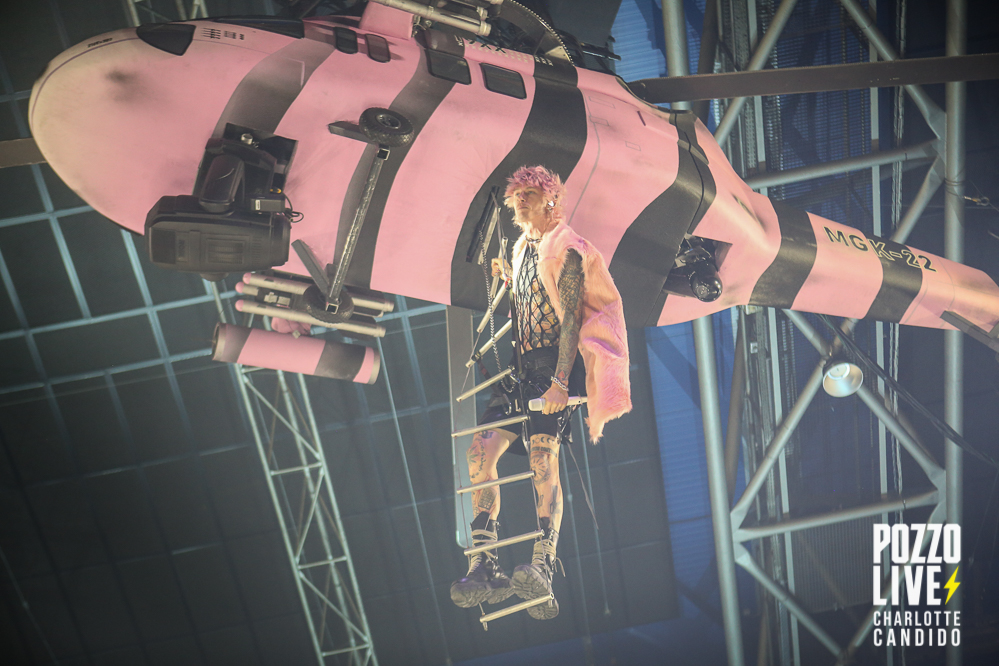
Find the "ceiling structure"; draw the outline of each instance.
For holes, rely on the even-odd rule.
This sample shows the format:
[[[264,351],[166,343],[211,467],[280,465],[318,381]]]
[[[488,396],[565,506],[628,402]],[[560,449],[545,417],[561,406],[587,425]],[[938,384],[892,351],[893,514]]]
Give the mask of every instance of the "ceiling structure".
[[[311,642],[234,369],[208,360],[212,331],[219,315],[211,285],[194,276],[160,270],[148,262],[143,241],[101,218],[43,165],[0,170],[0,516],[0,537],[5,573],[0,586],[0,652],[6,663],[116,664],[315,663]],[[572,488],[588,480],[601,530],[595,531],[584,501],[576,497],[572,546],[561,545],[569,571],[559,620],[543,627],[521,616],[482,633],[474,614],[451,606],[446,588],[467,566],[455,540],[445,313],[443,306],[398,297],[380,343],[384,374],[373,387],[310,378],[306,381],[379,661],[384,664],[457,662],[562,641],[566,643],[677,617],[671,524],[667,511],[653,396],[657,392],[647,359],[635,363],[636,416],[607,435],[623,445],[592,447],[583,474],[567,469]],[[72,44],[129,24],[128,2],[71,3],[51,0],[4,7],[0,28],[0,140],[27,137],[27,96],[45,62]],[[966,436],[988,444],[996,431],[996,369],[990,354],[968,342]],[[940,414],[939,333],[903,329],[899,376]],[[996,137],[987,116],[997,91],[983,82],[971,89],[969,175],[984,197],[996,187]],[[609,33],[617,4],[552,2],[536,4],[561,28],[599,46]],[[997,275],[994,208],[979,205],[970,216],[967,262]],[[967,474],[968,522],[991,535],[989,471],[971,468]],[[910,6],[910,45],[943,43],[928,27],[941,22],[924,3]],[[208,2],[209,15],[270,13],[277,8],[264,0]],[[932,223],[936,208],[930,208],[911,243],[941,253]],[[647,14],[652,44],[663,43],[657,5],[624,0]],[[529,513],[529,501],[508,493],[509,535],[518,531],[512,515]],[[996,41],[978,22],[968,50]],[[151,6],[163,18],[177,18],[175,3],[164,0]],[[980,556],[988,565],[972,571],[987,592],[992,556]],[[277,383],[269,376],[258,383],[261,393],[277,402]],[[231,322],[235,279],[220,290]],[[501,664],[543,659],[544,652],[521,652]],[[916,143],[925,130],[913,121],[905,143]],[[283,500],[293,514],[300,499],[293,487]],[[632,349],[645,351],[645,335],[632,333]],[[136,7],[142,22],[155,19],[144,2]],[[620,644],[597,657],[629,654]],[[291,441],[275,426],[272,444]],[[981,618],[996,608],[977,601]],[[530,548],[523,546],[511,557],[526,559]],[[653,507],[642,516],[629,509],[635,506]],[[791,188],[781,196],[811,196]],[[518,471],[514,459],[500,474]],[[916,417],[921,433],[933,431]]]

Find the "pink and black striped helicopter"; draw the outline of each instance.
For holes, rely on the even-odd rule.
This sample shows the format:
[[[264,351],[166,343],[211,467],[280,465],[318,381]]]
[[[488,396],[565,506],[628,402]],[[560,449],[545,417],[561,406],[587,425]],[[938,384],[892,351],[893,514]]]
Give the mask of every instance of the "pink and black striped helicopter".
[[[245,274],[243,310],[295,321],[378,334],[374,317],[391,307],[379,291],[481,310],[489,305],[480,262],[498,253],[505,212],[496,202],[508,176],[520,165],[544,164],[567,181],[567,222],[600,249],[622,294],[628,325],[643,326],[679,323],[737,305],[749,304],[939,328],[957,326],[999,351],[999,285],[984,272],[778,203],[754,191],[738,176],[705,126],[691,112],[660,110],[615,76],[573,66],[563,43],[545,23],[512,0],[462,0],[475,11],[452,13],[407,0],[375,0],[359,18],[332,16],[299,21],[256,19],[195,20],[118,30],[77,45],[54,59],[33,86],[29,123],[39,151],[61,178],[98,212],[131,231],[145,235],[152,262],[218,279],[229,273]],[[501,20],[517,25],[534,38],[531,54],[493,46],[475,38]],[[373,382],[378,365],[370,351],[353,355],[342,378]],[[277,358],[298,337],[274,335],[288,341],[260,343],[258,359]],[[223,359],[235,361],[248,339],[233,335]],[[322,345],[318,343],[295,368],[310,371]]]

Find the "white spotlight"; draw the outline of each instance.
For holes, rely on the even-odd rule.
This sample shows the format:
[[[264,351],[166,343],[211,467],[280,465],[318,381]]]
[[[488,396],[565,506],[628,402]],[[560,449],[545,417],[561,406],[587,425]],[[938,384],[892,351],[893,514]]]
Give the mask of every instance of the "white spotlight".
[[[823,380],[823,388],[830,395],[834,397],[846,397],[855,393],[863,383],[863,373],[857,365],[841,360],[833,360],[827,366]]]

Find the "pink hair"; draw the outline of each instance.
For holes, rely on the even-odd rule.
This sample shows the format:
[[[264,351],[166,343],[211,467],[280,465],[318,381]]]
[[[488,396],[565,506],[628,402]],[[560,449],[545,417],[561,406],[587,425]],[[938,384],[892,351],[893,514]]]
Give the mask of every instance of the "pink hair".
[[[531,167],[523,166],[517,169],[508,180],[508,185],[505,192],[505,202],[507,206],[513,208],[512,198],[516,190],[527,187],[535,187],[541,190],[546,201],[552,203],[547,209],[559,222],[565,221],[562,206],[562,201],[566,193],[566,189],[559,175],[539,165]]]

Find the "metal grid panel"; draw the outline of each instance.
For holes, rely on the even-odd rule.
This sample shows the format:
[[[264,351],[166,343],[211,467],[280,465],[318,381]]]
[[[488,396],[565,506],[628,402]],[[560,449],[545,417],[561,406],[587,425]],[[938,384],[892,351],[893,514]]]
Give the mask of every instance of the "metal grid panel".
[[[66,189],[45,164],[8,170],[3,175],[8,193],[21,189],[26,196],[0,214],[0,269],[7,309],[0,341],[6,351],[0,422],[9,471],[14,474],[19,497],[8,497],[8,506],[31,523],[29,542],[4,540],[13,579],[43,618],[19,634],[24,650],[53,658],[120,652],[129,642],[142,663],[171,644],[180,663],[213,663],[216,654],[246,654],[251,662],[277,650],[294,662],[303,645],[301,610],[275,601],[283,592],[255,582],[253,572],[277,535],[260,483],[226,481],[227,472],[244,471],[249,446],[227,370],[206,360],[215,304],[209,285],[195,277],[165,273],[150,266],[138,239],[108,223]],[[15,77],[0,59],[3,105],[14,121],[4,133],[27,137],[24,113],[27,90],[15,91],[13,80],[30,85],[20,58]],[[76,592],[72,575],[102,576],[105,602],[97,607]],[[48,6],[58,40],[34,59],[41,63],[72,43],[57,3]],[[67,612],[65,629],[55,629],[50,607],[32,593],[40,582],[50,586]],[[174,599],[167,636],[150,623],[150,602]],[[414,377],[419,377],[409,319],[442,310],[439,306],[423,306],[403,315]],[[99,11],[98,20],[76,25],[78,40],[117,26]],[[98,453],[85,446],[95,430],[111,444]],[[78,507],[68,518],[57,518],[52,509],[70,500]],[[140,571],[150,573],[153,565],[166,575],[154,590]],[[421,388],[421,403],[413,409],[426,419],[431,409]],[[122,539],[121,520],[136,523],[135,534]],[[43,445],[25,449],[22,443],[41,434]],[[177,8],[154,6],[151,15],[170,14]],[[327,433],[347,427],[343,421],[325,425]],[[76,553],[76,540],[87,546],[85,554]],[[393,418],[383,411],[371,421]],[[68,524],[77,535],[66,541]],[[191,638],[178,644],[177,632]],[[287,627],[275,634],[275,622]]]

